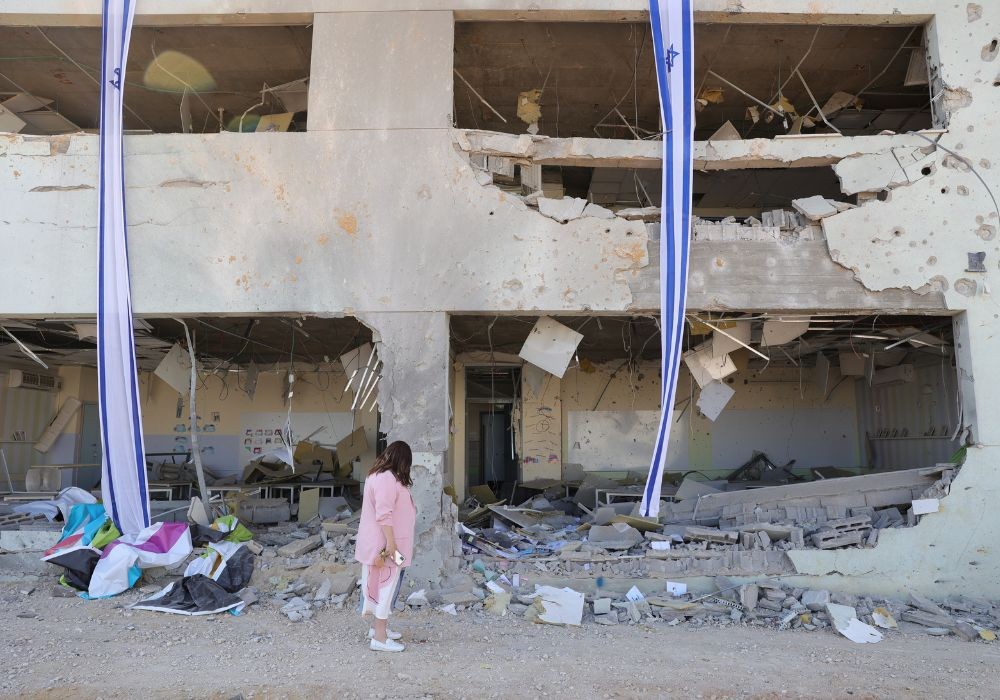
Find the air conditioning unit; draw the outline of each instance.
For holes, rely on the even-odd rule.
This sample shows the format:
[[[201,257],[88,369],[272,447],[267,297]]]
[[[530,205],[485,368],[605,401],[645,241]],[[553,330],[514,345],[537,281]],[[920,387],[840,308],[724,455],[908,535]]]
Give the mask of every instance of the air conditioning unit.
[[[8,388],[21,388],[48,391],[58,391],[61,385],[59,378],[54,376],[14,369],[10,369],[8,377]]]

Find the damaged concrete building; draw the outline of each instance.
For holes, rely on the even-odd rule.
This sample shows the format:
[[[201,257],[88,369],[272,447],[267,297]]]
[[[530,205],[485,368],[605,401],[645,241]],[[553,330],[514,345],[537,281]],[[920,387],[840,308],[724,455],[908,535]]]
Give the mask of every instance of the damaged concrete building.
[[[491,1],[150,0],[139,5],[126,78],[125,175],[146,450],[187,456],[196,448],[221,489],[238,487],[249,463],[273,450],[290,404],[295,437],[333,447],[361,429],[365,445],[349,458],[343,480],[360,480],[384,441],[407,440],[414,448],[418,543],[415,577],[432,580],[459,567],[463,547],[455,532],[459,508],[484,485],[515,506],[529,489],[593,487],[587,510],[629,500],[648,469],[660,407],[659,252],[662,129],[645,2],[576,0]],[[998,597],[1000,419],[987,406],[1000,381],[997,301],[991,295],[1000,262],[996,184],[1000,9],[987,3],[771,0],[697,0],[695,191],[685,352],[671,432],[671,483],[661,515],[664,526],[723,528],[725,543],[770,529],[759,524],[797,519],[787,509],[821,508],[835,524],[777,551],[783,563],[773,568],[761,547],[743,542],[760,574],[794,574],[799,585],[869,593]],[[13,494],[95,484],[95,316],[100,24],[98,3],[0,1],[0,219],[6,272],[0,281],[0,442]],[[200,370],[193,441],[184,388],[157,370],[185,335],[177,318],[192,328]],[[523,359],[532,331],[552,334],[556,366]],[[82,403],[43,447],[36,444],[70,398]],[[933,510],[913,510],[911,501],[937,497]]]

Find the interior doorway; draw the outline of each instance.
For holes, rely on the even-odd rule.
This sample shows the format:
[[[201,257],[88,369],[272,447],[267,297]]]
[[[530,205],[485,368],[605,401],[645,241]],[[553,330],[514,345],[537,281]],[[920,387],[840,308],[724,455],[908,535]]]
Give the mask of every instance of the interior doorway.
[[[511,484],[518,479],[517,427],[513,410],[520,393],[520,366],[473,366],[466,368],[466,425],[470,427],[467,433],[467,483],[471,486],[487,484],[496,492],[502,490],[504,484]]]

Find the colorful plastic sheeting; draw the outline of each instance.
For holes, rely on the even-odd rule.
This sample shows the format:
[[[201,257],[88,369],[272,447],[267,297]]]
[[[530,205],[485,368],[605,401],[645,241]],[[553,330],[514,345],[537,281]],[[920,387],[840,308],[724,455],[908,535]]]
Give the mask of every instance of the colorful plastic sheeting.
[[[101,598],[116,595],[132,587],[141,575],[141,569],[174,566],[184,560],[193,550],[190,533],[185,523],[157,523],[134,535],[126,535],[108,544],[94,570],[86,596],[90,598]]]

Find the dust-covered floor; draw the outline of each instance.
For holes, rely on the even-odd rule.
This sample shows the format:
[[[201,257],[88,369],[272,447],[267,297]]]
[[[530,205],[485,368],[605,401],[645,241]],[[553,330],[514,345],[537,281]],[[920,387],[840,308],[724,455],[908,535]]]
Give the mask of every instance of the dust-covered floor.
[[[433,610],[407,611],[394,618],[393,626],[404,633],[408,649],[400,654],[374,653],[367,648],[364,622],[350,611],[322,610],[311,620],[294,624],[271,607],[255,604],[238,617],[227,614],[197,618],[123,609],[130,597],[96,601],[50,597],[51,584],[43,578],[37,584],[0,584],[0,693],[7,697],[38,698],[362,698],[655,697],[686,698],[994,698],[1000,683],[1000,646],[931,637],[922,632],[894,633],[877,645],[856,645],[830,631],[774,631],[733,626],[694,629],[662,623],[634,626],[562,628],[468,612],[457,617]]]

